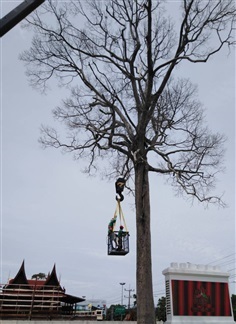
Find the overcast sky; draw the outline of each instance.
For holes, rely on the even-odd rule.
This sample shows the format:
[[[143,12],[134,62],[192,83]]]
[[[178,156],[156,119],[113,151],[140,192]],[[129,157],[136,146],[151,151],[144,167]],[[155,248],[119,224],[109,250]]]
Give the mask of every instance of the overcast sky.
[[[114,212],[116,207],[114,182],[103,181],[98,177],[88,177],[81,172],[82,162],[74,161],[72,155],[63,155],[59,150],[51,149],[43,150],[38,142],[40,125],[53,125],[51,111],[67,94],[65,89],[52,88],[48,95],[42,95],[31,88],[25,75],[25,68],[18,55],[30,46],[30,33],[17,26],[1,38],[1,262],[0,283],[6,283],[8,279],[15,276],[23,260],[25,260],[26,273],[29,278],[35,273],[51,271],[55,262],[58,276],[69,294],[89,298],[106,299],[108,304],[121,302],[121,282],[126,282],[125,289],[135,289],[136,262],[135,249],[135,215],[133,198],[126,195],[122,205],[130,236],[130,253],[124,257],[108,256],[106,243],[107,225]],[[206,117],[209,127],[216,132],[224,133],[227,137],[225,161],[226,171],[219,178],[217,189],[218,193],[224,192],[224,198],[228,205],[225,210],[212,206],[208,209],[197,203],[192,205],[180,197],[175,197],[173,190],[157,175],[150,176],[151,190],[153,279],[155,302],[164,294],[164,279],[162,272],[172,262],[189,262],[199,264],[221,265],[222,269],[231,272],[230,282],[235,281],[235,180],[235,55],[224,50],[206,65],[188,65],[180,72],[199,86],[199,97],[206,109]],[[20,1],[1,1],[1,17],[18,5]],[[230,285],[231,293],[236,293],[235,283]],[[126,305],[129,299],[123,298]]]

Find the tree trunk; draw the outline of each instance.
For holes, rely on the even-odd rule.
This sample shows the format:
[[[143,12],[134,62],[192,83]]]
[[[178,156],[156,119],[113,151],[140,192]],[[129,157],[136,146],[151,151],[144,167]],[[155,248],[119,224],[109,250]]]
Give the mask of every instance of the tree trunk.
[[[151,247],[151,239],[150,216],[150,204],[149,185],[148,172],[146,164],[141,162],[135,165],[135,193],[136,215],[137,246],[137,264],[136,277],[137,285],[136,289],[137,293],[137,324],[152,324],[156,323],[155,316],[155,310],[153,297],[152,276]]]

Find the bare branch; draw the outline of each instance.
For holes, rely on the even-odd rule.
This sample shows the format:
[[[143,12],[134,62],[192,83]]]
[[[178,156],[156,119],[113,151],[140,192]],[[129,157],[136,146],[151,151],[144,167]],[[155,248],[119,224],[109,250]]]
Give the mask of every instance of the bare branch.
[[[174,81],[173,74],[177,66],[186,61],[197,63],[206,62],[226,45],[230,47],[234,42],[233,36],[235,20],[235,1],[217,1],[183,0],[181,8],[183,17],[176,37],[176,27],[164,13],[163,2],[157,1],[153,4],[151,0],[135,1],[124,1],[111,0],[107,2],[95,1],[86,1],[55,2],[49,0],[45,5],[42,12],[38,11],[33,15],[28,23],[36,32],[31,48],[20,56],[27,63],[28,75],[33,85],[45,89],[51,78],[55,76],[61,84],[71,85],[70,99],[64,100],[62,106],[54,109],[54,117],[65,123],[69,133],[61,140],[53,129],[43,128],[44,136],[40,139],[44,146],[60,147],[65,151],[74,152],[76,158],[85,157],[89,159],[89,169],[96,164],[96,160],[110,155],[116,162],[117,169],[130,176],[138,164],[145,164],[150,171],[172,176],[172,184],[201,201],[217,201],[208,194],[216,179],[217,172],[221,170],[224,136],[217,134],[212,134],[204,124],[204,115],[200,104],[195,95],[195,89],[188,80]]]

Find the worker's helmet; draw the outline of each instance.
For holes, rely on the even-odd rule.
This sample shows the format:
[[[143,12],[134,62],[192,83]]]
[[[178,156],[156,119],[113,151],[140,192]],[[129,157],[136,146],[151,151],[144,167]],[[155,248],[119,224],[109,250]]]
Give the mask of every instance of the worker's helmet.
[[[125,228],[121,225],[120,228],[121,229]]]

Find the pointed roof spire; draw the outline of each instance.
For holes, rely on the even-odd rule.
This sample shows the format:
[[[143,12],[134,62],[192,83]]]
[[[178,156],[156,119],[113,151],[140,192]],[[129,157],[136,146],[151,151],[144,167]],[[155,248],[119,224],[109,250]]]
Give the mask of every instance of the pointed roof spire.
[[[15,288],[17,284],[18,285],[22,285],[20,286],[24,285],[24,288],[29,288],[30,290],[30,287],[29,287],[27,278],[25,272],[24,259],[22,263],[22,264],[18,272],[14,278],[10,280],[10,284],[14,285]]]
[[[44,289],[46,285],[47,286],[55,286],[59,287],[60,290],[62,290],[62,289],[59,282],[56,272],[56,265],[54,264],[53,268],[50,275],[48,277],[44,285]]]

